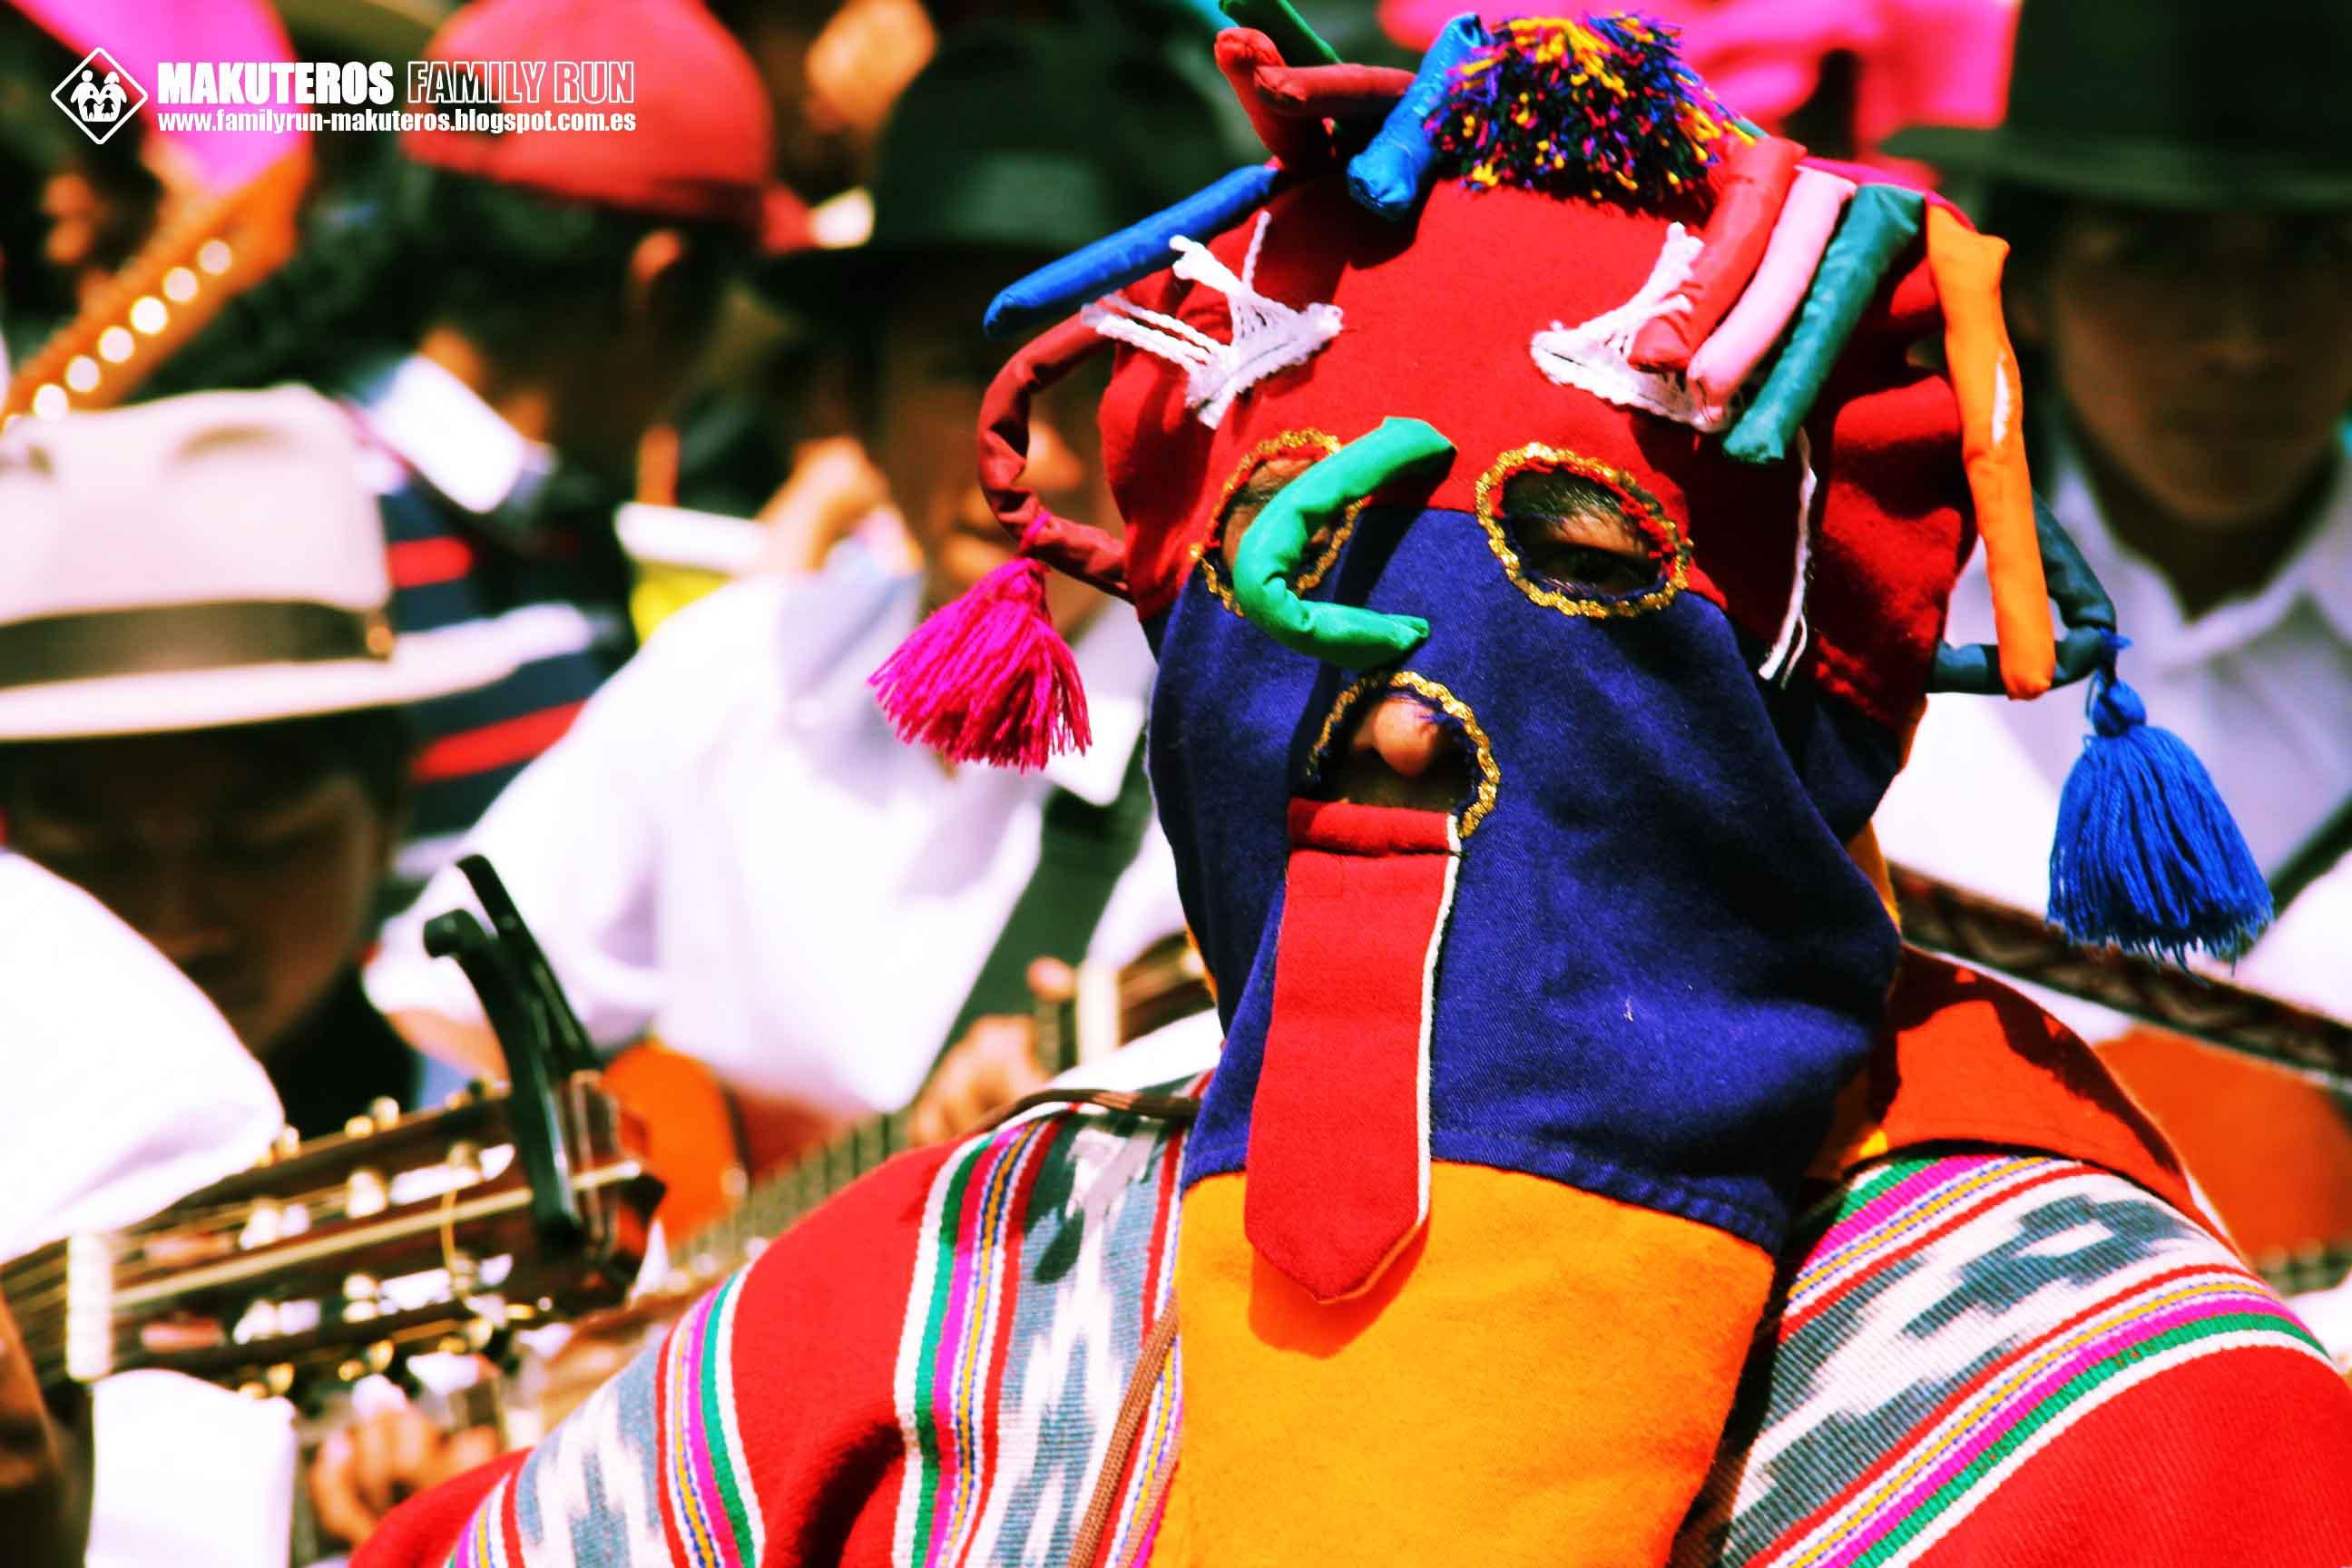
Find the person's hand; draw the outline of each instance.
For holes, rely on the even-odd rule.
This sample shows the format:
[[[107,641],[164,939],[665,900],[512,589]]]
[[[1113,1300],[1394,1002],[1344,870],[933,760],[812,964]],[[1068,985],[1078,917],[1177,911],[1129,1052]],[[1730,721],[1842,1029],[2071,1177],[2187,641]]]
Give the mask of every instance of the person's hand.
[[[1049,1078],[1038,1061],[1035,1023],[1033,1016],[996,1016],[980,1018],[947,1053],[908,1113],[909,1141],[918,1146],[950,1141],[971,1131],[1004,1107],[1045,1085]],[[1048,958],[1032,963],[1026,975],[1032,991],[1042,1004],[1066,1001],[1075,991],[1075,977],[1068,966]]]
[[[805,76],[809,118],[822,129],[844,128],[868,142],[877,134],[901,93],[929,61],[939,37],[920,0],[848,0],[835,14],[808,50]]]
[[[508,1077],[502,1051],[494,1032],[486,1022],[458,1019],[426,1009],[399,1009],[385,1016],[394,1030],[414,1050],[459,1068],[468,1076],[503,1084]]]
[[[819,571],[831,551],[888,500],[887,483],[855,437],[840,436],[804,442],[796,449],[793,471],[783,485],[761,510],[757,520],[767,528],[769,538],[762,568],[789,574]]]
[[[494,1459],[500,1447],[495,1431],[481,1426],[447,1436],[415,1409],[402,1405],[379,1411],[328,1436],[314,1459],[308,1478],[313,1510],[321,1531],[355,1547],[363,1542],[399,1501]]]

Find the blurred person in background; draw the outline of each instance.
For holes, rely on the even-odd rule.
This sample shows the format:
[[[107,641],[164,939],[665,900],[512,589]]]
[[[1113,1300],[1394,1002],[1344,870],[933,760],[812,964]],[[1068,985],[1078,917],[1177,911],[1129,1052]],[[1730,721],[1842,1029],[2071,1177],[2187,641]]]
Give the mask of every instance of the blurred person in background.
[[[75,1493],[77,1484],[68,1458],[69,1442],[47,1411],[5,1300],[0,1299],[0,1539],[8,1539],[23,1568],[69,1568],[82,1561],[86,1523],[85,1511]]]
[[[920,573],[887,574],[845,555],[814,577],[738,583],[681,613],[496,804],[465,845],[497,864],[593,1037],[616,1047],[656,1027],[667,1046],[700,1060],[739,1097],[753,1170],[776,1163],[831,1122],[906,1104],[950,1041],[966,1044],[935,1086],[935,1132],[1040,1080],[1029,1054],[1027,964],[1041,953],[1123,962],[1182,925],[1169,851],[1149,817],[1138,752],[1151,665],[1143,637],[1125,616],[1092,618],[1100,596],[1071,584],[1050,589],[1092,696],[1095,746],[1031,774],[951,766],[897,742],[866,679],[920,618],[1009,559],[971,469],[971,439],[982,391],[1004,354],[976,328],[990,292],[1059,248],[1158,209],[1229,166],[1194,92],[1156,63],[1065,32],[998,27],[951,39],[902,100],[882,148],[872,242],[856,250],[803,252],[777,263],[771,288],[847,336],[865,438],[924,558]],[[367,979],[374,1001],[416,1038],[477,1053],[488,1046],[478,1006],[422,953],[422,917],[466,899],[447,872],[387,933]],[[1094,414],[1100,381],[1056,387],[1034,423],[1028,479],[1057,510],[1108,515]],[[1094,893],[1032,897],[1075,865]]]
[[[142,138],[133,130],[95,145],[78,133],[47,95],[66,76],[78,56],[13,7],[0,5],[0,297],[6,304],[0,315],[0,357],[20,363],[111,278],[151,232],[165,195],[161,183],[142,157]]]
[[[2352,1018],[2352,869],[2342,863],[2352,840],[2352,466],[2345,460],[2345,416],[2352,405],[2352,104],[2339,86],[2352,67],[2352,11],[2270,0],[2028,0],[2020,21],[2007,119],[1997,131],[1918,128],[1890,144],[1976,183],[1988,229],[2012,241],[2004,292],[2026,375],[2034,482],[2109,593],[2132,637],[2131,683],[2209,766],[2273,889],[2279,921],[2235,970],[2237,982]],[[2145,1032],[2109,1047],[2109,1059],[2172,1132],[2251,1254],[2352,1240],[2352,1136],[2334,1102],[2276,1074]],[[2048,897],[2044,847],[2084,727],[2070,703],[1990,703],[1933,702],[1916,739],[1916,757],[1875,819],[1889,858],[2037,910]],[[1980,565],[1955,595],[1948,641],[1988,641],[1992,623]],[[2212,63],[2253,36],[2279,40],[2258,79],[2225,81]],[[2094,1040],[2122,1035],[2125,1021],[2077,1004],[2059,1010]],[[1974,762],[1964,798],[1943,761]]]
[[[409,132],[380,183],[317,211],[302,251],[272,280],[241,297],[156,379],[161,392],[304,379],[342,398],[359,417],[377,476],[398,629],[427,642],[493,646],[514,673],[490,689],[416,707],[415,796],[396,879],[409,889],[429,874],[501,786],[564,731],[587,696],[632,652],[628,567],[612,531],[614,508],[631,494],[641,440],[675,398],[711,333],[725,282],[760,250],[799,234],[804,215],[770,174],[772,141],[767,99],[748,56],[695,0],[486,0],[458,11],[436,34],[426,57],[448,63],[626,58],[635,62],[635,131]]]
[[[309,159],[313,140],[293,123],[164,124],[132,100],[100,142],[86,136],[49,96],[85,69],[79,62],[99,47],[112,64],[106,79],[114,93],[129,93],[123,83],[158,85],[158,62],[205,59],[275,62],[297,58],[271,0],[218,0],[196,8],[161,0],[5,0],[0,6],[0,279],[12,295],[10,314],[0,325],[21,364],[53,330],[102,299],[151,239],[211,202],[245,189],[275,164]],[[310,58],[348,58],[340,51]]]
[[[394,637],[380,530],[348,417],[317,394],[292,389],[198,395],[121,410],[20,422],[0,447],[0,820],[9,849],[95,897],[202,989],[266,1073],[284,1122],[310,1138],[335,1132],[386,1098],[412,1109],[424,1098],[425,1064],[365,1000],[357,973],[407,805],[413,742],[404,706],[483,686],[506,673],[485,646]],[[485,1434],[385,1446],[380,1421],[330,1439],[320,1522],[342,1536],[364,1533],[375,1516],[344,1500],[429,1482],[488,1454]],[[292,1461],[289,1436],[275,1489],[258,1471],[246,1497],[284,1532]],[[153,1408],[169,1423],[205,1394],[230,1400],[239,1419],[250,1403],[174,1379]],[[133,1046],[99,1033],[88,1059],[110,1079],[135,1059]],[[50,1084],[35,1098],[79,1133],[73,1099]],[[102,1435],[102,1466],[124,1452]],[[132,1522],[151,1544],[174,1536]]]
[[[268,1149],[282,1120],[265,1074],[197,987],[94,898],[15,853],[0,850],[0,1265],[64,1236],[130,1226],[211,1182],[248,1167]],[[63,1311],[58,1300],[13,1281],[0,1312],[0,1556],[36,1568],[85,1562],[97,1568],[168,1561],[198,1568],[243,1568],[285,1542],[295,1444],[290,1410],[154,1369],[41,1389],[38,1352],[58,1353]]]
[[[401,706],[478,687],[504,670],[480,648],[392,638],[379,532],[347,418],[317,395],[291,387],[269,393],[205,395],[58,421],[20,421],[0,448],[0,818],[9,847],[92,894],[175,963],[215,1004],[269,1075],[288,1122],[311,1137],[337,1131],[381,1097],[415,1104],[422,1064],[365,1002],[356,971],[404,814],[412,741]]]

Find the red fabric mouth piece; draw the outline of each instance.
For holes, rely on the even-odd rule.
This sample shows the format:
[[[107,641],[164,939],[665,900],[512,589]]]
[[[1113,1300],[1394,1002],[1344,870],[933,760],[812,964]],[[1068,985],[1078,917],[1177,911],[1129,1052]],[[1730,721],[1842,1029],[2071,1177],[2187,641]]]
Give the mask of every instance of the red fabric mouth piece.
[[[1266,1260],[1320,1300],[1344,1300],[1368,1289],[1424,1223],[1429,1201],[1430,1030],[1437,954],[1452,900],[1460,848],[1452,816],[1443,812],[1295,799],[1288,807],[1290,847],[1267,1039],[1251,1112],[1244,1224],[1248,1239]]]

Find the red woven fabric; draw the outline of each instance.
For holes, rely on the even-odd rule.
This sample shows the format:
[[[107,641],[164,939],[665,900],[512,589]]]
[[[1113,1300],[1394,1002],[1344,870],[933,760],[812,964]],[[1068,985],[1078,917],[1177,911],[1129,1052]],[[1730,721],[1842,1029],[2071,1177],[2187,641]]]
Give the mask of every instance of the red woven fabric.
[[[941,1147],[898,1158],[797,1225],[751,1269],[736,1310],[732,1350],[739,1394],[733,1412],[761,1507],[771,1563],[889,1563],[895,1504],[904,1460],[892,1383],[927,1195],[949,1152]],[[510,1455],[401,1506],[353,1558],[354,1568],[446,1563],[453,1556],[472,1512],[527,1456]]]
[[[2094,1563],[2129,1563],[2134,1568],[2213,1568],[2220,1564],[2340,1564],[2352,1561],[2352,1489],[2343,1485],[2344,1457],[2352,1451],[2352,1407],[2340,1377],[2314,1359],[2278,1348],[2214,1355],[2171,1368],[2090,1413],[1987,1494],[1963,1525],[1919,1559],[1919,1568],[2049,1568]]]
[[[1335,1300],[1361,1291],[1419,1225],[1425,1209],[1424,1035],[1430,955],[1444,919],[1454,858],[1443,813],[1296,800],[1290,811],[1291,842],[1267,1045],[1253,1103],[1244,1224],[1249,1239],[1267,1260],[1320,1300]]]

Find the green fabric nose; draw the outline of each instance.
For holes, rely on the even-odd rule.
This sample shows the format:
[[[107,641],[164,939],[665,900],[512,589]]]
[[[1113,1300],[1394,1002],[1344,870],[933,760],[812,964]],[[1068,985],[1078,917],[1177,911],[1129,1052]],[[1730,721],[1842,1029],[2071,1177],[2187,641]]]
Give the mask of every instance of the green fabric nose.
[[[1357,606],[1304,600],[1289,585],[1317,530],[1336,522],[1349,506],[1415,467],[1449,458],[1454,447],[1446,437],[1421,419],[1389,417],[1374,429],[1293,478],[1268,503],[1244,533],[1235,558],[1234,593],[1245,616],[1268,635],[1297,652],[1352,669],[1396,661],[1425,640],[1430,627],[1423,618],[1375,612]]]

